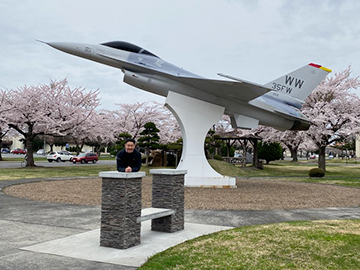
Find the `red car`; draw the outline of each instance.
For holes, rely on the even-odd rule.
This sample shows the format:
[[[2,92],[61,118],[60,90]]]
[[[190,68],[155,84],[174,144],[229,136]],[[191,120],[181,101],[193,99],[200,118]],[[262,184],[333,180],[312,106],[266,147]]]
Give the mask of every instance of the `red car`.
[[[13,154],[26,154],[27,152],[25,149],[15,148],[13,149],[12,149],[10,153]]]
[[[95,153],[82,153],[77,156],[73,157],[71,160],[74,164],[78,162],[81,162],[82,164],[90,162],[95,163],[98,161],[98,155]]]

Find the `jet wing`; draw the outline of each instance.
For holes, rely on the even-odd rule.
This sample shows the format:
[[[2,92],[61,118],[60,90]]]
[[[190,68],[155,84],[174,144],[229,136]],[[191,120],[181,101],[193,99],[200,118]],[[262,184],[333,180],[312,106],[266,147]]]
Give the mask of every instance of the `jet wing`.
[[[216,80],[198,77],[191,77],[173,74],[169,72],[163,71],[157,67],[149,66],[142,64],[132,63],[119,59],[115,56],[104,54],[98,54],[104,57],[115,60],[120,64],[123,69],[136,73],[140,73],[144,75],[148,74],[162,76],[180,83],[194,88],[221,98],[232,100],[239,100],[244,102],[248,102],[272,90],[272,89],[253,83],[242,81],[234,81]]]
[[[253,84],[246,82],[237,82],[231,81],[217,80],[202,78],[180,77],[175,77],[172,79],[181,83],[211,94],[223,98],[233,100],[240,100],[246,102],[250,101],[272,90],[271,89],[259,85]]]

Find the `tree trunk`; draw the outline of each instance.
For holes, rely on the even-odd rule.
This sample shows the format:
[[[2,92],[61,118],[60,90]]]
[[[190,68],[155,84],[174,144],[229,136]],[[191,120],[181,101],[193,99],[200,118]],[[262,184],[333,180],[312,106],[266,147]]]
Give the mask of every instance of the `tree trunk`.
[[[84,142],[81,143],[81,146],[78,141],[74,140],[76,147],[76,155],[79,155],[82,150],[83,146],[84,146]]]
[[[258,141],[257,139],[253,139],[252,141],[251,139],[251,143],[253,144],[253,166],[258,167]],[[245,154],[245,160],[246,158],[246,152]]]
[[[298,162],[298,159],[297,154],[298,150],[297,147],[290,147],[288,146],[289,149],[291,153],[292,161],[293,162]]]
[[[2,161],[2,157],[1,152],[0,150],[0,161]],[[2,136],[0,139],[0,147],[2,144]]]
[[[319,146],[319,151],[318,164],[318,168],[320,168],[324,170],[325,171],[326,171],[326,167],[325,154],[325,150],[326,146],[321,146],[320,148]]]
[[[96,152],[98,156],[99,158],[101,154],[102,145],[100,144],[96,150]]]
[[[26,138],[27,156],[27,160],[26,167],[34,167],[36,166],[34,162],[33,152],[33,136],[27,136]]]
[[[149,164],[148,160],[149,162],[149,152],[150,152],[148,147],[146,147],[145,149],[146,163],[145,161],[147,167]]]
[[[214,153],[211,153],[209,149],[204,149],[205,153],[207,159],[214,159]]]
[[[230,143],[226,143],[227,149],[227,156],[229,159],[230,155],[230,147],[231,149]]]
[[[82,150],[85,144],[84,140],[81,144],[80,152],[82,152]]]

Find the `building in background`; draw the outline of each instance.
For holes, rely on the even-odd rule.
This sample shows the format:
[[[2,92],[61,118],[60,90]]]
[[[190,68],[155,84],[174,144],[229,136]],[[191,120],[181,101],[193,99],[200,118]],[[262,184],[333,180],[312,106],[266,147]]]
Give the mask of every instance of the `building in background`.
[[[18,136],[5,136],[3,139],[2,143],[1,148],[9,148],[10,150],[15,148],[26,149],[26,145],[21,141],[22,137]],[[74,147],[77,145],[73,144],[70,143],[65,145],[67,146],[57,146],[53,145],[52,151],[59,151],[67,149]],[[84,145],[82,149],[82,152],[92,152],[94,151],[94,147],[86,145]],[[50,145],[45,142],[44,144],[45,146],[45,151],[46,153],[50,152],[51,147],[50,146]],[[34,149],[34,154],[38,150],[40,149]],[[44,146],[42,146],[41,149],[44,149]]]

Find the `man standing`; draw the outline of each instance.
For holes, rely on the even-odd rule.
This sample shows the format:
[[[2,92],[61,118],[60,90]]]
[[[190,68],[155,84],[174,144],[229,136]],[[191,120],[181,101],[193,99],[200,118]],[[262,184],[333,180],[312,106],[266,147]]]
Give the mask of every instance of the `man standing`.
[[[141,164],[141,155],[139,151],[135,149],[135,140],[133,139],[127,139],[125,143],[125,148],[118,153],[116,157],[117,165],[117,170],[120,172],[137,172],[140,170]]]

